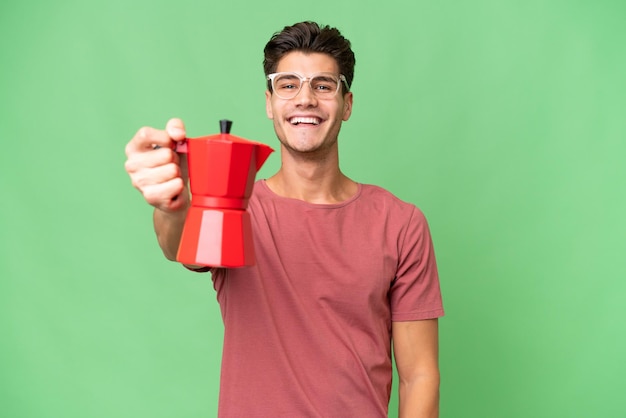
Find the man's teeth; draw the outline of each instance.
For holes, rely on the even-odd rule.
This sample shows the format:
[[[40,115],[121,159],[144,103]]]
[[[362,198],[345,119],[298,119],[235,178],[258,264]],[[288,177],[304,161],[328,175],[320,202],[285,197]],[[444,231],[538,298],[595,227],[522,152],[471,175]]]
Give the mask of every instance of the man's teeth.
[[[294,117],[290,119],[290,123],[296,125],[301,123],[319,125],[320,122],[318,118],[312,117]]]

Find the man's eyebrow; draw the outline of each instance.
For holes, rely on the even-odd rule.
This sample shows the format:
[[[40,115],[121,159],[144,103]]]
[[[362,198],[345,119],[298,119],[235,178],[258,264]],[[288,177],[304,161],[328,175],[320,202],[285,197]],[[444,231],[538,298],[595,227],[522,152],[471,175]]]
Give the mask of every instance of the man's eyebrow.
[[[314,75],[313,78],[322,79],[320,80],[329,81],[337,81],[335,77],[329,74],[317,74],[319,75]]]

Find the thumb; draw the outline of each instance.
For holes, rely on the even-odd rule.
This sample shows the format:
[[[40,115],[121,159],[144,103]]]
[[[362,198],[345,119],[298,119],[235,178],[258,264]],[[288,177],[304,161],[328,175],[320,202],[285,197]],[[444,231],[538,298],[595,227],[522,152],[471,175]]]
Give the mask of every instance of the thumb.
[[[186,131],[185,126],[182,120],[177,118],[172,118],[167,122],[166,127],[166,131],[171,139],[175,141],[182,141],[186,136]]]

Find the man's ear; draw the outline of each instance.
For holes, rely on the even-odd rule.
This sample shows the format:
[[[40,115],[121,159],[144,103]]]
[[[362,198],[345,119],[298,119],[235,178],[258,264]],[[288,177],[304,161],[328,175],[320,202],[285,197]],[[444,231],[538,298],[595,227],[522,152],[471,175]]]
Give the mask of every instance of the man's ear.
[[[271,103],[271,97],[272,93],[268,90],[267,89],[265,93],[266,99],[266,112],[267,116],[269,119],[273,119],[273,113]]]
[[[344,94],[344,106],[342,118],[343,121],[347,121],[350,118],[352,110],[353,102],[353,93],[351,92],[347,92],[349,93]]]

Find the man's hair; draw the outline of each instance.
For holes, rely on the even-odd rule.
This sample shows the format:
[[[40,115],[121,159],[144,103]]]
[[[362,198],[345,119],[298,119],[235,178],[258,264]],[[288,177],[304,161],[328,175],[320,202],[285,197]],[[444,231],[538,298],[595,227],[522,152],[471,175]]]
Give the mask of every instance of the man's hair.
[[[340,73],[345,76],[348,87],[351,86],[354,76],[355,57],[349,40],[342,36],[338,29],[327,26],[321,26],[315,22],[305,21],[286,27],[281,31],[274,34],[264,48],[264,59],[263,64],[265,75],[276,72],[280,59],[287,54],[294,51],[299,51],[305,53],[324,53],[330,55],[337,62]],[[268,90],[271,90],[271,82],[268,81]]]

